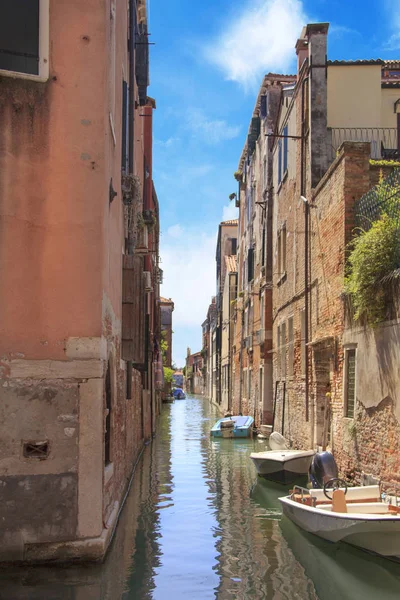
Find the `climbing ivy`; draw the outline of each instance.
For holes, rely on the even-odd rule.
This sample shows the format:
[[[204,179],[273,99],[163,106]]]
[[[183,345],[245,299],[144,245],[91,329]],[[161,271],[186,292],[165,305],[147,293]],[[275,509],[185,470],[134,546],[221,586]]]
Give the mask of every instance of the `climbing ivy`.
[[[355,320],[365,320],[373,326],[386,319],[387,303],[386,299],[390,285],[395,280],[400,278],[400,192],[398,188],[388,189],[388,184],[381,180],[376,189],[377,197],[383,199],[381,217],[372,223],[371,228],[366,231],[362,229],[358,236],[349,243],[349,250],[347,275],[345,279],[345,290],[352,300]]]

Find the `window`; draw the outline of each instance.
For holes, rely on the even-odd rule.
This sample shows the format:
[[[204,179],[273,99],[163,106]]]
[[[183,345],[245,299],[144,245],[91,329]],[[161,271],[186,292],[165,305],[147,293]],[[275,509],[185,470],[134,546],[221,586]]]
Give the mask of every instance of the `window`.
[[[282,139],[279,139],[278,146],[278,184],[279,186],[282,180]]]
[[[282,135],[283,137],[279,139],[278,146],[278,185],[280,185],[284,178],[288,167],[288,124],[283,128]]]
[[[283,131],[283,135],[285,136],[283,139],[283,168],[282,179],[287,171],[288,165],[288,125],[286,125]]]
[[[277,377],[279,377],[281,373],[281,328],[279,325],[277,328],[277,348],[276,359]]]
[[[254,248],[249,248],[248,251],[248,262],[247,281],[249,282],[253,280],[254,278]]]
[[[48,79],[49,65],[49,0],[0,0],[0,69],[3,75],[12,75],[19,74],[23,77],[44,80]]]
[[[278,251],[277,263],[278,273],[281,278],[286,272],[286,236],[287,238],[286,229],[286,225],[284,225],[278,233],[277,237]]]
[[[281,326],[281,377],[284,378],[286,377],[286,323],[282,323]]]
[[[288,321],[288,375],[289,377],[293,376],[294,368],[294,334],[293,321],[293,317],[290,317]]]
[[[248,396],[247,396],[249,400],[251,399],[252,387],[252,369],[248,369]]]
[[[266,118],[268,113],[268,98],[266,95],[262,95],[260,99],[260,114],[261,118]]]
[[[266,228],[265,224],[264,224],[262,232],[262,237],[261,256],[261,265],[264,267],[266,263]]]
[[[232,248],[231,253],[232,255],[236,255],[237,253],[237,238],[231,238],[231,246]]]
[[[260,328],[262,331],[265,327],[265,295],[263,292],[260,299]]]
[[[345,417],[350,418],[354,418],[355,408],[355,395],[356,373],[356,349],[352,348],[345,351],[345,386],[344,411]]]
[[[129,106],[129,90],[127,82],[123,80],[122,85],[122,144],[121,155],[122,171],[126,173],[128,172],[129,146],[129,120],[128,116]]]

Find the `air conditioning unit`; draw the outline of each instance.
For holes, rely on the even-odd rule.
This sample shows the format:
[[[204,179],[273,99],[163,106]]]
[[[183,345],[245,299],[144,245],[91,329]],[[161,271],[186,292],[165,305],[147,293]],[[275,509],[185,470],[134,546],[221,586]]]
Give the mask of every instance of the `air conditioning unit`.
[[[151,272],[147,271],[145,271],[143,272],[145,288],[145,292],[152,292],[153,290],[151,276]]]
[[[138,229],[137,238],[137,242],[135,248],[135,254],[147,254],[149,250],[148,245],[148,228],[146,224],[143,225],[143,226]]]

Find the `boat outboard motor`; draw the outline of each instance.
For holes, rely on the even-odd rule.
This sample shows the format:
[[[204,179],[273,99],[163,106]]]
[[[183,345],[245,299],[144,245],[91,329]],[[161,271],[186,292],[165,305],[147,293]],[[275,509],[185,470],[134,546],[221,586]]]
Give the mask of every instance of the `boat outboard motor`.
[[[315,454],[312,460],[309,470],[309,475],[313,488],[324,488],[324,485],[327,481],[338,478],[338,469],[333,455],[327,451]]]
[[[280,433],[276,432],[272,432],[269,438],[269,446],[271,450],[279,451],[281,450],[285,450],[289,447],[287,441]]]

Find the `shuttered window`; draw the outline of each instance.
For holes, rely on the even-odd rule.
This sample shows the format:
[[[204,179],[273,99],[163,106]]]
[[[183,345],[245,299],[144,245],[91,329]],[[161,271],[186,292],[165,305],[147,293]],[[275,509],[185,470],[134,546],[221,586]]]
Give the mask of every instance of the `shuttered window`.
[[[346,351],[346,371],[345,394],[345,416],[349,418],[354,418],[355,408],[355,388],[356,366],[356,349],[350,349]]]
[[[278,143],[278,185],[281,183],[282,179],[282,143],[281,138]]]
[[[128,142],[129,138],[128,125],[129,120],[128,118],[129,96],[129,91],[127,82],[123,80],[122,91],[122,147],[121,152],[122,172],[128,172],[128,160],[129,156],[128,149]]]
[[[290,317],[288,321],[288,375],[289,377],[293,376],[294,368],[294,334],[293,317]]]
[[[123,258],[123,288],[122,311],[122,358],[127,361],[131,361],[134,367],[144,371],[146,359],[146,336],[145,332],[146,320],[145,291],[143,269],[143,256],[125,255]]]
[[[283,379],[286,378],[286,324],[285,322],[281,324],[281,376]]]
[[[285,136],[283,139],[283,168],[282,179],[288,168],[288,126],[286,125],[283,131],[283,135]]]
[[[254,250],[255,249],[252,248],[248,249],[248,273],[247,271],[248,277],[248,282],[252,281],[254,277]]]

